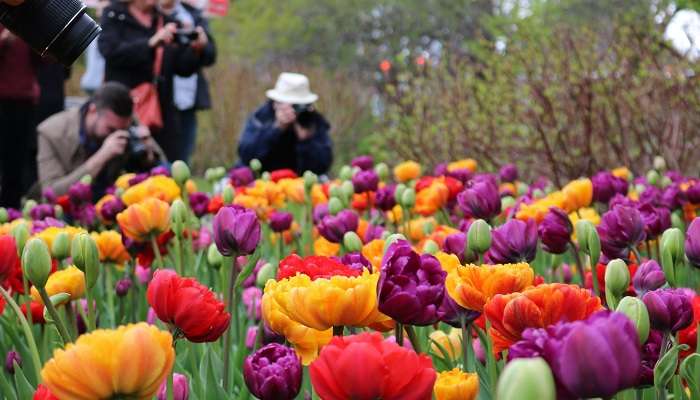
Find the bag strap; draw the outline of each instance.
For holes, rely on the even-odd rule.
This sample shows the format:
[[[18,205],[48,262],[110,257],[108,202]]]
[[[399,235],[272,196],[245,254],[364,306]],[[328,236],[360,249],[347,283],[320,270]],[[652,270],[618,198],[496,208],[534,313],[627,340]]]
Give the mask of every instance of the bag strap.
[[[161,44],[155,48],[155,58],[153,68],[153,82],[156,83],[161,73],[162,69],[163,60],[164,54],[164,48]],[[163,28],[164,25],[163,16],[159,14],[157,25],[157,31]]]

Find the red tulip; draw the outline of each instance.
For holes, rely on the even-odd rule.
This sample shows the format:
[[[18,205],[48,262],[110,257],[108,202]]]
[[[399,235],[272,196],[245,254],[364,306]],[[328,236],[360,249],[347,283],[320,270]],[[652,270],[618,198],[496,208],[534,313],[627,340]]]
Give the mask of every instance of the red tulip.
[[[680,331],[679,332],[679,343],[688,345],[689,349],[682,352],[681,355],[685,357],[697,351],[697,332],[700,321],[700,295],[695,295],[692,301],[693,311],[694,316],[693,321],[688,327]]]
[[[325,278],[329,279],[333,276],[360,276],[362,271],[349,267],[338,261],[328,257],[316,256],[311,256],[303,258],[295,254],[291,254],[280,261],[279,268],[277,276],[277,280],[281,280],[287,278],[292,277],[298,274],[303,274],[308,276],[313,280],[320,278]]]
[[[47,387],[42,384],[39,384],[34,394],[33,399],[34,400],[58,400],[58,398],[53,395],[49,390]]]
[[[37,301],[30,301],[30,308],[32,319],[32,323],[39,324],[45,324],[44,313],[44,308],[43,304]],[[27,318],[26,303],[22,303],[20,306],[21,311]]]
[[[270,173],[270,177],[273,182],[277,182],[281,180],[281,179],[285,179],[289,178],[291,179],[296,178],[298,177],[296,173],[292,170],[290,169],[277,169],[279,170],[275,170]]]
[[[216,341],[228,327],[231,316],[225,310],[224,303],[218,299],[214,293],[194,279],[179,277],[173,270],[157,270],[147,289],[147,300],[160,320],[173,326],[180,331],[189,340],[196,343]]]
[[[9,235],[2,235],[0,238],[0,283],[4,282],[8,277],[12,276],[17,269],[21,268],[20,259],[18,254],[15,240],[13,236]]]
[[[432,398],[432,391],[436,376],[431,359],[425,355],[419,355],[407,348],[398,346],[395,342],[385,341],[380,333],[364,333],[356,335],[343,337],[335,337],[321,351],[319,356],[310,366],[310,374],[313,387],[323,400],[372,400],[376,399],[389,400],[428,400]]]

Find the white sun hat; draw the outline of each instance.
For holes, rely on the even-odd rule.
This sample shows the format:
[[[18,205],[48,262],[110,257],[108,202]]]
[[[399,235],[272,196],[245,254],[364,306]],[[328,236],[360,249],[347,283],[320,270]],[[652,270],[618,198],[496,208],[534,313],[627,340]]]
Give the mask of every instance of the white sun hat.
[[[266,91],[266,96],[270,99],[281,103],[298,104],[310,104],[318,100],[318,96],[310,91],[310,86],[309,79],[304,75],[296,73],[283,72],[280,75],[273,89]]]

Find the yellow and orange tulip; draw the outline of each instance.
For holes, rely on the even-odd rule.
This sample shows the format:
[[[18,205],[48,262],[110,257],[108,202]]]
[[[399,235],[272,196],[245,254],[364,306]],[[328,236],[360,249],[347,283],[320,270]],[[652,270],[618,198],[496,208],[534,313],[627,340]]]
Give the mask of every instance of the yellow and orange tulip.
[[[181,193],[178,185],[172,178],[162,175],[155,175],[127,189],[122,196],[122,201],[128,206],[138,203],[148,198],[155,198],[170,203],[177,198],[179,198]]]
[[[50,275],[45,286],[46,291],[49,296],[52,296],[59,293],[65,293],[69,294],[72,301],[83,297],[85,293],[85,274],[73,265],[63,270],[60,270]],[[31,295],[33,300],[43,304],[42,300],[37,289],[34,287],[31,288]]]
[[[169,229],[169,204],[161,200],[154,198],[147,198],[141,202],[132,205],[117,215],[117,220],[124,235],[133,240],[141,242],[149,240],[151,235],[157,235],[166,231]]]
[[[406,182],[418,178],[421,174],[421,165],[414,161],[406,161],[397,165],[393,170],[395,179],[399,182]]]
[[[91,235],[98,247],[100,257],[100,261],[114,263],[118,265],[123,264],[131,258],[128,252],[123,244],[121,235],[118,232],[111,230],[98,233],[94,231]]]
[[[477,266],[473,265],[461,266],[452,271],[448,272],[445,285],[449,295],[459,304],[465,308],[481,312],[489,299],[498,294],[505,294],[521,291],[533,285],[534,272],[526,262],[516,264],[490,265]]]
[[[473,400],[477,398],[479,391],[479,376],[475,373],[467,373],[457,368],[452,370],[438,373],[438,376],[434,386],[434,392],[436,400]]]

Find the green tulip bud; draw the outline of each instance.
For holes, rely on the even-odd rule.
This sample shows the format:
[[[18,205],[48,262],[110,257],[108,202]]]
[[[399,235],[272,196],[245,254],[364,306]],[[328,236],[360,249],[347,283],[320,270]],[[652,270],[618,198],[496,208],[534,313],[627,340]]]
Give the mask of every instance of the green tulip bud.
[[[181,199],[175,199],[170,208],[170,220],[172,229],[175,234],[180,237],[184,231],[187,225],[188,219],[188,211],[186,206]]]
[[[63,260],[67,258],[70,254],[71,248],[71,242],[69,234],[66,232],[59,232],[53,240],[52,245],[51,252],[54,258],[58,260]]]
[[[331,197],[329,200],[328,205],[328,210],[329,214],[334,215],[338,214],[338,213],[344,209],[342,202],[339,198],[335,197]]]
[[[87,175],[83,175],[80,179],[80,182],[86,185],[91,185],[92,183],[92,178],[91,176],[86,174]]]
[[[214,181],[215,179],[215,170],[214,172],[213,168],[207,168],[205,171],[205,172],[204,176],[207,181]]]
[[[632,321],[636,328],[638,335],[640,345],[644,344],[647,341],[650,330],[650,321],[648,311],[645,305],[641,299],[635,297],[627,296],[622,299],[615,310],[624,314]]]
[[[670,228],[665,231],[661,237],[660,248],[661,263],[666,277],[670,285],[675,287],[677,283],[677,273],[685,262],[685,257],[684,236],[682,231],[677,228]]]
[[[384,255],[387,251],[389,246],[394,243],[400,240],[406,240],[406,237],[402,234],[390,234],[387,238],[386,236],[383,252]]]
[[[191,172],[190,169],[186,163],[180,160],[178,160],[172,163],[171,172],[173,178],[178,185],[183,186],[191,176]]]
[[[341,183],[341,191],[343,195],[343,198],[347,199],[351,199],[354,193],[354,187],[351,181],[347,180]]]
[[[630,275],[629,270],[625,262],[620,259],[614,259],[608,263],[605,272],[605,286],[606,294],[618,298],[624,294],[628,287],[630,282]],[[615,308],[613,304],[611,308]]]
[[[48,247],[42,239],[34,238],[26,242],[22,255],[22,263],[23,271],[25,275],[33,285],[40,289],[44,288],[51,270],[51,258]]]
[[[519,197],[524,195],[528,192],[529,188],[528,185],[523,182],[516,182],[516,186],[517,196]]]
[[[304,172],[303,176],[305,189],[307,192],[310,191],[314,184],[315,185],[318,181],[318,176],[312,172],[308,170]]]
[[[677,228],[684,232],[685,232],[686,228],[683,216],[682,211],[678,210],[678,211],[671,213],[671,223],[672,227]]]
[[[375,172],[378,176],[381,181],[385,181],[389,179],[389,175],[390,173],[389,168],[386,163],[381,162],[381,163],[376,164],[374,168]]]
[[[123,188],[117,187],[114,193],[115,197],[117,197],[121,198],[125,191]]]
[[[6,223],[9,219],[9,215],[6,208],[2,207],[0,207],[0,223]]]
[[[579,246],[582,251],[590,256],[592,265],[596,265],[599,259],[601,247],[599,237],[596,228],[590,221],[584,220],[579,220],[575,226],[575,230]]]
[[[406,184],[401,183],[396,185],[395,189],[394,196],[397,202],[399,204],[403,194],[407,188]]]
[[[482,219],[477,219],[471,224],[467,233],[467,250],[478,255],[485,253],[490,248],[492,239],[491,232],[491,227],[487,222]]]
[[[423,247],[423,252],[429,254],[435,255],[436,254],[440,251],[440,247],[439,246],[436,242],[431,239],[428,239],[425,243]]]
[[[340,198],[343,197],[343,194],[341,189],[340,186],[331,186],[329,190],[329,196],[332,197]]]
[[[665,160],[662,156],[655,156],[653,161],[653,165],[654,169],[658,171],[663,172],[666,170],[667,166]]]
[[[362,250],[362,242],[359,236],[354,231],[349,231],[344,234],[343,240],[343,244],[345,248],[348,252],[358,252]]]
[[[262,180],[267,181],[271,181],[271,176],[270,172],[266,171],[262,173],[261,178]]]
[[[276,272],[277,268],[270,263],[267,263],[262,266],[258,272],[256,279],[256,285],[260,287],[264,287],[267,281],[271,279],[275,280],[276,276]]]
[[[540,189],[535,189],[532,194],[533,196],[533,198],[538,199],[544,197],[545,193]]]
[[[222,200],[225,205],[229,205],[233,203],[234,197],[234,190],[232,186],[228,185],[227,185],[223,188],[222,193]]]
[[[637,184],[633,186],[635,187],[634,188],[635,192],[640,193],[644,192],[646,189],[645,185],[641,184]]]
[[[656,186],[660,183],[661,178],[660,174],[655,170],[651,170],[647,172],[646,177],[647,181],[652,185]]]
[[[49,298],[51,302],[54,307],[57,307],[65,304],[69,302],[71,297],[71,295],[67,293],[63,292],[52,295]]]
[[[22,212],[22,213],[25,218],[31,218],[30,215],[31,210],[36,206],[37,206],[37,202],[32,199],[30,199],[25,202]]]
[[[90,290],[95,284],[99,276],[100,267],[99,252],[96,244],[93,238],[88,233],[79,233],[73,239],[71,249],[72,260],[76,267],[85,273],[86,287]]]
[[[496,395],[496,400],[510,400],[514,399],[523,400],[555,400],[556,393],[553,375],[547,363],[542,358],[537,357],[533,358],[526,358],[516,359],[508,363],[504,369],[498,381]]]
[[[54,213],[56,218],[58,219],[62,219],[64,215],[63,208],[59,205],[58,204],[54,206]],[[115,196],[121,196],[121,194],[115,194]]]
[[[18,251],[18,255],[23,253],[23,250],[30,236],[28,227],[26,223],[23,222],[16,225],[11,229],[10,233],[14,237]]]
[[[401,203],[405,208],[410,209],[415,205],[416,199],[416,193],[414,189],[412,188],[407,188],[402,194],[401,199]]]
[[[226,176],[226,170],[223,166],[219,166],[219,167],[214,168],[214,173],[215,177],[217,180],[221,179]]]
[[[516,203],[514,198],[510,196],[506,196],[501,199],[501,208],[504,210],[513,207],[515,204]]]
[[[212,267],[216,269],[220,268],[224,261],[223,256],[218,250],[215,243],[212,243],[208,248],[207,254],[207,258],[208,264]]]
[[[430,221],[426,221],[422,226],[422,229],[423,233],[427,236],[433,233],[435,229],[435,225]]]
[[[661,180],[660,184],[662,188],[665,188],[671,185],[674,182],[667,176],[663,176]]]
[[[346,181],[351,179],[353,175],[353,171],[351,167],[347,165],[343,165],[345,166],[342,166],[339,172],[338,176],[340,180]]]
[[[255,173],[259,173],[260,172],[262,168],[262,164],[260,160],[256,159],[252,159],[249,164],[249,166]]]

